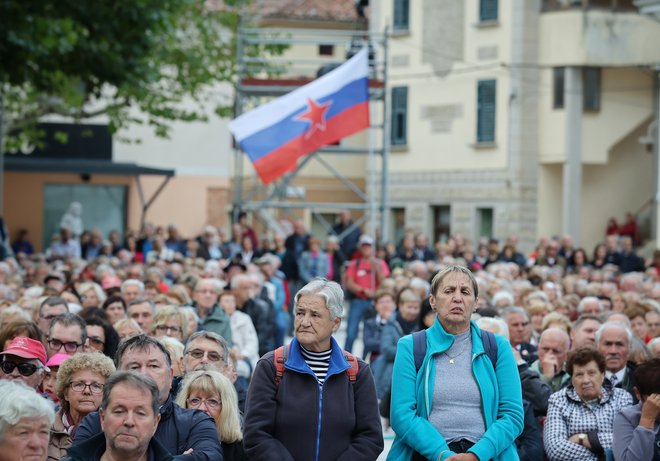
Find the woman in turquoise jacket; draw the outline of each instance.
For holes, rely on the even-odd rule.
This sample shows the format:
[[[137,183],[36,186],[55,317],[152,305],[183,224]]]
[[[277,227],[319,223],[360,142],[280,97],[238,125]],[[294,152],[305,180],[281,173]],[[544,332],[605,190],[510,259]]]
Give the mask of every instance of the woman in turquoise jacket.
[[[524,420],[520,379],[511,348],[505,338],[495,334],[497,346],[497,360],[491,359],[485,351],[481,330],[469,319],[476,305],[478,290],[477,282],[469,270],[460,266],[450,266],[435,276],[432,282],[430,302],[437,315],[434,325],[426,331],[426,352],[418,373],[414,360],[412,335],[404,337],[399,341],[393,372],[391,411],[391,424],[396,436],[387,459],[392,461],[427,459],[434,461],[518,460],[515,441],[522,431]]]

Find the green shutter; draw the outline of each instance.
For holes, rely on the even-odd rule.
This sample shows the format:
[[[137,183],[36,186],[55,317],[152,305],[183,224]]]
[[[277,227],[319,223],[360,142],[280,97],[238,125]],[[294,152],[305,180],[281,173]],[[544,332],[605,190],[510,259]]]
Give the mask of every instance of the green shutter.
[[[391,108],[391,145],[407,145],[407,98],[408,88],[406,87],[393,87],[391,94],[392,99]]]
[[[396,31],[407,31],[409,28],[409,0],[394,0],[393,25],[393,29]]]
[[[480,0],[480,21],[494,21],[498,19],[498,0]]]
[[[478,82],[478,97],[477,120],[477,142],[483,143],[488,142],[495,142],[495,127],[496,105],[496,80],[484,80]]]

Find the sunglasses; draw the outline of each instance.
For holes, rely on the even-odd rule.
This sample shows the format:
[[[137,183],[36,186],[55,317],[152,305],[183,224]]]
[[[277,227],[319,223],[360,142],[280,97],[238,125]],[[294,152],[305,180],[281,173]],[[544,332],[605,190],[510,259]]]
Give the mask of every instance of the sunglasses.
[[[2,361],[0,366],[5,374],[11,374],[17,367],[20,374],[25,377],[33,375],[40,367],[34,364],[30,363],[22,363],[18,364],[10,361]]]

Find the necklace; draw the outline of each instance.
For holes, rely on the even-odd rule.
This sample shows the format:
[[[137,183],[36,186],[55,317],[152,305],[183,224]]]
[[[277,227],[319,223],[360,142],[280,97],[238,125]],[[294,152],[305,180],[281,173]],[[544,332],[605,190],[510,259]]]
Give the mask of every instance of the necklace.
[[[459,352],[453,356],[451,356],[448,352],[448,350],[443,353],[449,358],[449,364],[453,364],[455,363],[455,359],[462,355],[467,349],[467,347],[470,343],[470,342],[469,338],[468,340],[464,341],[463,346]]]

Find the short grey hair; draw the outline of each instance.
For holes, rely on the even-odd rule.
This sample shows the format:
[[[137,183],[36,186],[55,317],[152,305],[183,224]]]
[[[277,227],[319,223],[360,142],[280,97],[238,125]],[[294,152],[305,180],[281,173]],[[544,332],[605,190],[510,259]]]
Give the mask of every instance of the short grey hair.
[[[508,302],[507,306],[513,306],[514,302],[514,296],[509,291],[503,290],[499,290],[499,291],[495,293],[491,299],[491,303],[495,306],[502,300],[506,300]]]
[[[498,334],[504,337],[508,340],[510,339],[509,334],[508,325],[501,318],[495,317],[482,317],[475,321],[477,325],[480,329],[490,331],[496,334]]]
[[[344,293],[340,285],[335,282],[322,278],[315,278],[297,292],[294,299],[296,308],[300,297],[310,295],[323,297],[326,305],[330,313],[330,319],[342,318],[344,311]]]
[[[0,380],[0,441],[2,441],[7,430],[20,422],[23,418],[45,418],[48,422],[48,427],[52,426],[55,416],[54,405],[48,400],[43,398],[32,389],[27,387],[23,382],[11,380]]]
[[[519,314],[523,315],[529,322],[529,314],[526,309],[523,308],[518,306],[512,306],[504,309],[501,313],[502,318],[506,321],[508,320],[508,317],[514,314]]]
[[[139,297],[129,302],[127,308],[127,312],[129,311],[132,306],[139,305],[146,303],[148,303],[153,313],[157,312],[156,311],[156,306],[153,300],[148,298]]]
[[[144,291],[144,284],[142,281],[135,279],[128,279],[121,283],[121,285],[120,290],[122,294],[125,294],[125,288],[131,286],[137,286],[142,294]]]
[[[109,377],[105,383],[102,400],[100,406],[101,411],[106,411],[110,401],[110,396],[111,392],[115,386],[124,383],[136,388],[147,391],[151,394],[151,405],[155,419],[159,413],[160,401],[160,394],[159,389],[155,381],[148,375],[132,371],[117,371]]]
[[[582,313],[584,312],[584,309],[587,303],[596,303],[600,305],[600,301],[597,297],[593,296],[587,296],[583,298],[582,298],[579,303],[577,307],[577,312],[581,314]],[[601,309],[602,311],[602,306]]]
[[[620,322],[616,321],[607,321],[602,324],[595,334],[595,339],[597,346],[600,342],[601,336],[606,329],[611,328],[617,328],[621,330],[625,331],[628,341],[628,349],[631,350],[632,346],[632,342],[633,336],[632,331],[624,324]]]
[[[198,339],[206,339],[217,343],[222,349],[222,357],[224,362],[228,364],[229,356],[229,346],[227,341],[220,335],[210,331],[204,330],[193,333],[188,339],[186,343],[184,351],[184,355],[186,355],[192,347],[192,343]]]
[[[451,273],[455,273],[457,272],[462,273],[468,277],[471,283],[474,293],[475,300],[478,296],[479,292],[479,287],[475,277],[473,273],[467,268],[463,266],[455,265],[449,265],[436,274],[433,278],[431,284],[431,293],[434,297],[436,295],[438,290],[441,285],[444,278]]]

